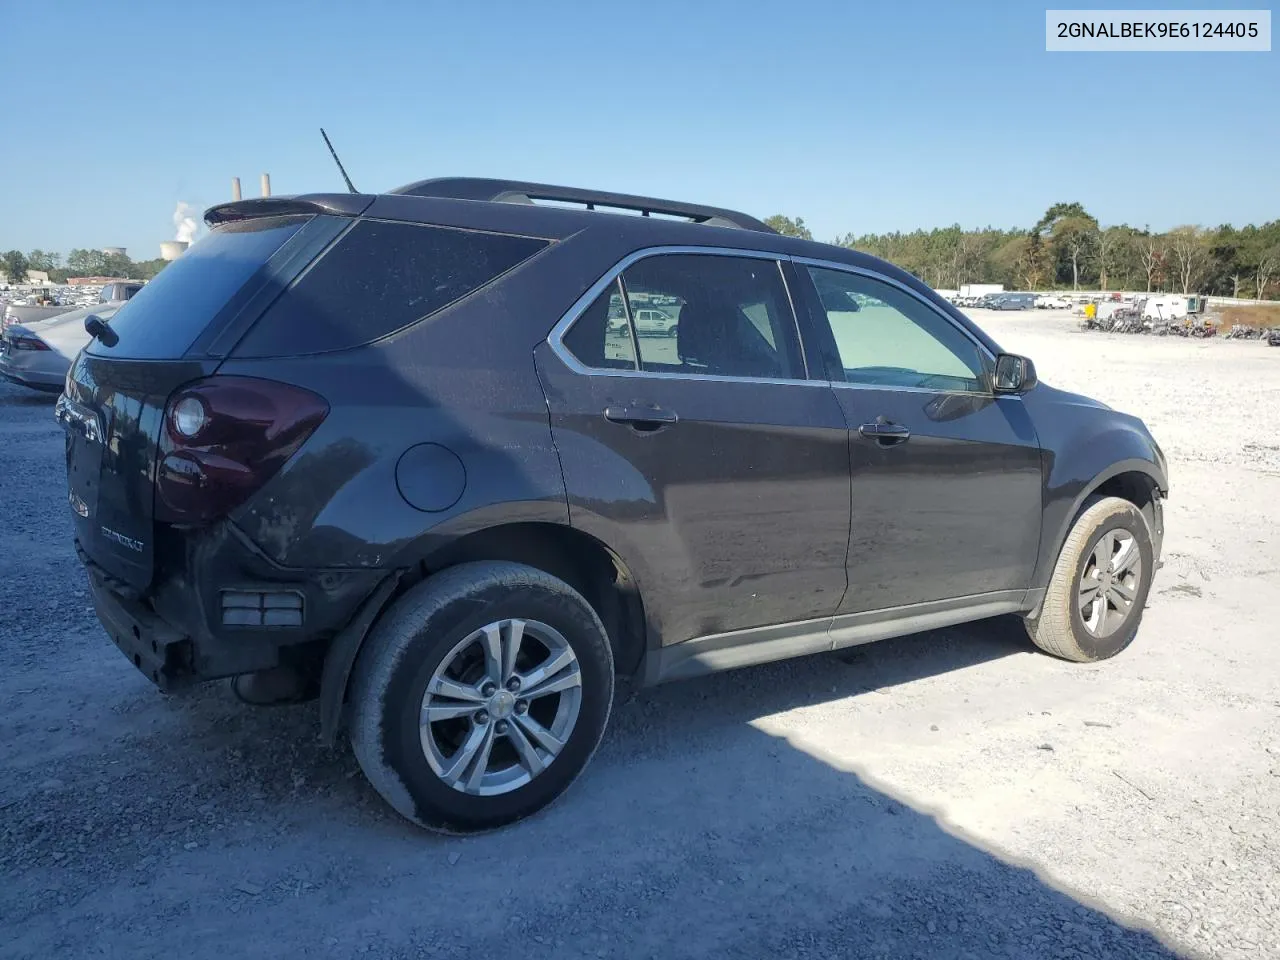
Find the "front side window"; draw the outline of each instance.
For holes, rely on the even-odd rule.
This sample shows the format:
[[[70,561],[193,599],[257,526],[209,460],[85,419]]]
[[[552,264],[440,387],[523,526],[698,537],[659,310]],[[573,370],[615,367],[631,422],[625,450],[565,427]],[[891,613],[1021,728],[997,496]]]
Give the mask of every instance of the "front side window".
[[[751,378],[804,379],[792,311],[778,263],[774,260],[700,254],[667,254],[644,258],[625,270],[622,277],[643,371]]]
[[[976,344],[959,329],[922,302],[896,286],[862,275],[814,267],[808,268],[834,338],[846,382],[888,387],[907,387],[949,391],[987,393],[986,368]]]

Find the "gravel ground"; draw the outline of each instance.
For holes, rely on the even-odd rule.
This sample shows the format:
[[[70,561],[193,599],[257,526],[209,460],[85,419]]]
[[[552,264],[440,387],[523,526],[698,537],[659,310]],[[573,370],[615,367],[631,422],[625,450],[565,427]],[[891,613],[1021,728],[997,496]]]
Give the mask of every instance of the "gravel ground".
[[[1017,622],[1008,618],[650,690],[619,704],[601,752],[577,786],[545,815],[496,834],[461,841],[418,833],[389,811],[364,782],[348,749],[319,746],[315,705],[255,710],[239,706],[222,684],[173,700],[157,694],[112,647],[93,618],[69,540],[60,447],[49,400],[0,384],[0,657],[0,957],[479,957],[1224,957],[1280,956],[1280,646],[1275,642],[1280,610],[1280,450],[1274,429],[1280,404],[1280,351],[1257,344],[1161,340],[1078,332],[1066,317],[1040,314],[979,318],[1007,348],[1032,354],[1045,381],[1086,392],[1146,417],[1172,461],[1166,556],[1138,643],[1115,662],[1071,665],[1031,652]]]

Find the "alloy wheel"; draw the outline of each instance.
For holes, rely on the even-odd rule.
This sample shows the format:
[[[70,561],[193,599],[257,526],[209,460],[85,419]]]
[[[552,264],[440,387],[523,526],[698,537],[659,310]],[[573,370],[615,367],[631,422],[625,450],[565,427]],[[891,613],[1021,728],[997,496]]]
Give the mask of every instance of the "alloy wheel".
[[[496,796],[523,787],[548,768],[565,746],[577,722],[583,696],[580,663],[565,637],[549,625],[535,620],[505,619],[481,627],[455,645],[432,674],[421,704],[420,737],[426,759],[437,776],[452,789],[475,796]]]
[[[1115,529],[1103,534],[1086,560],[1078,588],[1078,607],[1086,632],[1097,638],[1107,637],[1119,630],[1130,617],[1139,591],[1143,571],[1141,553],[1135,536],[1124,529]]]

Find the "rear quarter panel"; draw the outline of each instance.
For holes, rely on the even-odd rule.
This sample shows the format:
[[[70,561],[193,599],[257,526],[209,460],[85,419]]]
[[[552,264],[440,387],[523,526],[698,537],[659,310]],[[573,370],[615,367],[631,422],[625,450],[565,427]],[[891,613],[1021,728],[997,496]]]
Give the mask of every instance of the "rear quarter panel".
[[[655,222],[637,234],[630,217],[586,215],[592,228],[557,240],[493,284],[430,317],[370,345],[349,350],[293,358],[227,359],[217,372],[281,380],[313,390],[330,402],[330,414],[292,460],[232,518],[276,562],[299,567],[399,567],[424,558],[454,537],[504,523],[531,521],[569,523],[561,466],[552,439],[547,404],[534,363],[534,350],[581,293],[633,248],[663,242],[678,225]],[[444,445],[462,461],[466,482],[462,496],[449,508],[430,513],[413,507],[400,495],[396,465],[408,449],[423,442]],[[438,212],[450,224],[539,235],[535,209],[511,205],[426,200],[412,197],[381,197],[368,213],[386,216]],[[521,219],[530,219],[528,231],[518,230]]]
[[[449,364],[449,357],[429,358],[389,342],[341,354],[288,361],[235,361],[224,364],[221,373],[271,377],[315,391],[330,403],[330,414],[294,458],[232,518],[274,560],[292,567],[398,567],[417,561],[445,539],[498,523],[524,519],[567,523],[563,484],[552,444],[545,402],[537,385],[531,350],[498,371],[479,358]],[[396,467],[409,449],[428,442],[449,449],[461,462],[465,477],[461,490],[438,489],[440,509],[429,511],[413,507],[399,492],[407,478]],[[412,479],[425,486],[453,481],[428,475]]]

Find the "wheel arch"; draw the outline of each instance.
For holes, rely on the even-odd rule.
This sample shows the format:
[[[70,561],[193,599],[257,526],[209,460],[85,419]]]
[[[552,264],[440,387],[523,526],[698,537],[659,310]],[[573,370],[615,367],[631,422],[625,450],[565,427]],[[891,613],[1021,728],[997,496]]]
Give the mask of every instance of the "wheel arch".
[[[403,551],[397,569],[378,587],[342,633],[333,642],[326,657],[321,686],[321,736],[330,741],[342,729],[352,668],[368,635],[379,618],[413,585],[461,563],[485,560],[504,560],[528,565],[563,580],[580,593],[594,609],[604,625],[612,649],[617,675],[634,676],[641,672],[647,645],[647,622],[639,584],[624,558],[597,538],[563,523],[540,521],[514,521],[481,528],[445,542],[433,536]]]
[[[1117,496],[1134,504],[1142,513],[1150,529],[1158,563],[1164,533],[1162,500],[1168,489],[1167,479],[1155,463],[1141,458],[1130,458],[1114,462],[1098,473],[1078,490],[1048,543],[1049,549],[1042,551],[1031,593],[1035,602],[1028,615],[1036,616],[1058,557],[1072,528],[1086,508],[1087,501],[1096,496]]]

